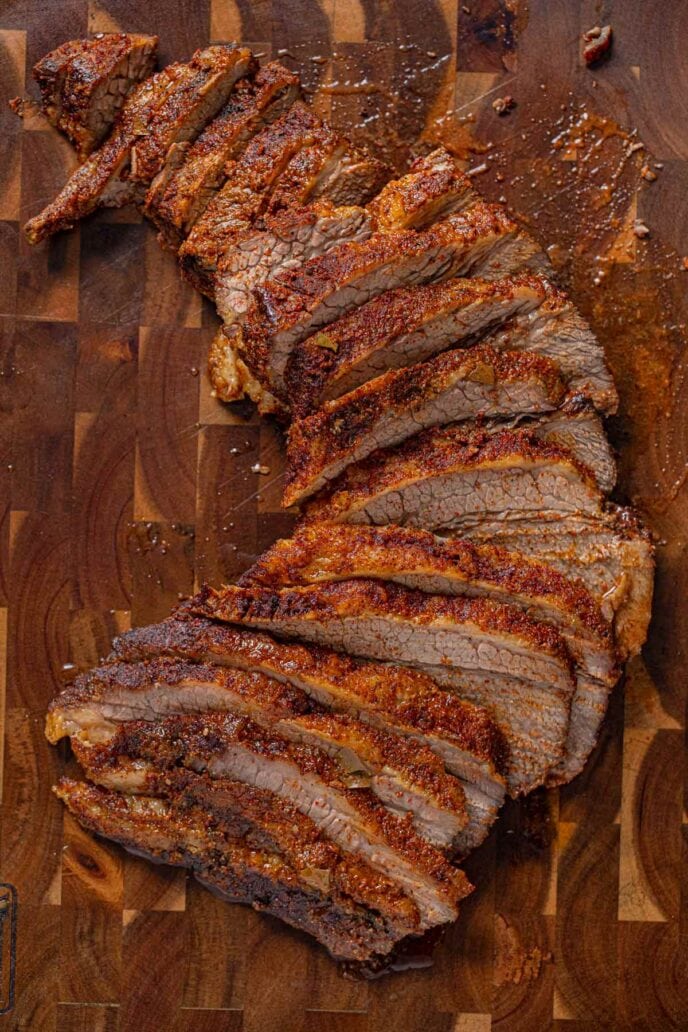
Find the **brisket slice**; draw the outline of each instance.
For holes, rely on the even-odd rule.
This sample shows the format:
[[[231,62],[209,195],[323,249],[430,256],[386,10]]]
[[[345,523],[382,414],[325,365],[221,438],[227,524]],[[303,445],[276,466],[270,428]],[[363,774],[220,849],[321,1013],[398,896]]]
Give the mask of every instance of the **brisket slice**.
[[[229,778],[251,786],[269,790],[307,816],[342,849],[366,861],[375,870],[396,882],[414,901],[419,911],[422,929],[456,919],[458,901],[470,891],[465,876],[414,831],[410,815],[398,816],[385,808],[367,788],[347,788],[347,773],[337,762],[313,747],[289,743],[246,718],[230,714],[207,713],[202,716],[172,716],[154,723],[134,722],[119,725],[116,736],[106,745],[83,745],[78,739],[72,742],[75,754],[90,779],[107,787],[132,792],[146,792],[149,764],[163,777],[168,770],[185,768],[221,779]]]
[[[424,363],[389,372],[332,401],[305,418],[294,421],[288,431],[287,464],[283,505],[299,504],[333,480],[349,465],[364,459],[377,449],[394,446],[423,429],[463,420],[505,417],[552,411],[564,397],[564,387],[553,364],[536,356],[508,352],[500,353],[479,344],[473,349],[446,352]]]
[[[425,228],[438,219],[443,218],[480,200],[469,178],[459,168],[455,158],[443,148],[439,148],[428,155],[415,160],[406,175],[390,181],[367,206],[378,227],[382,231],[411,228],[419,230]]]
[[[507,523],[525,515],[531,518],[547,513],[596,515],[602,512],[603,499],[591,471],[574,459],[569,451],[526,431],[512,430],[495,432],[467,431],[460,424],[423,431],[394,448],[373,452],[367,459],[349,467],[330,487],[306,506],[305,522],[338,522],[405,525],[434,530],[462,529],[468,521],[499,518]]]
[[[364,656],[408,664],[431,674],[440,683],[488,709],[504,732],[511,750],[508,784],[513,794],[528,791],[542,783],[549,769],[562,757],[568,726],[574,683],[569,656],[562,639],[553,627],[533,621],[515,608],[479,599],[449,598],[427,595],[389,583],[350,581],[277,591],[269,589],[228,587],[219,593],[206,588],[194,601],[194,610],[207,616],[268,630],[280,635],[319,643]]]
[[[236,158],[255,134],[284,114],[295,100],[299,87],[299,77],[277,62],[270,62],[260,69],[254,79],[240,80],[217,116],[208,124],[190,148],[182,165],[147,194],[145,211],[160,230],[160,241],[176,251],[212,198],[225,181],[227,163]]]
[[[326,196],[334,205],[343,205],[364,204],[372,198],[388,180],[392,170],[388,164],[372,156],[362,149],[349,146],[342,156],[335,162],[327,175],[323,176],[320,184],[312,197]]]
[[[538,439],[558,446],[566,450],[582,465],[592,472],[601,491],[608,493],[613,490],[616,482],[616,461],[600,417],[588,403],[581,399],[569,399],[560,410],[542,413],[516,415],[512,418],[492,419],[486,423],[479,422],[478,428],[492,434],[512,429],[524,430]],[[467,423],[465,429],[471,429],[471,424]]]
[[[153,116],[156,109],[181,78],[189,74],[187,66],[178,64],[170,66],[146,80],[134,90],[125,103],[111,133],[99,148],[72,175],[56,198],[43,210],[26,224],[25,233],[30,243],[34,244],[59,231],[71,228],[74,224],[100,207],[116,207],[129,203],[137,194],[133,184],[124,178],[130,160],[132,148],[137,135]]]
[[[301,151],[290,161],[271,198],[268,210],[273,215],[285,208],[305,203],[309,199],[327,198],[336,206],[363,205],[375,194],[388,175],[388,169],[383,163],[358,150],[325,123],[317,142]]]
[[[225,324],[231,324],[245,316],[252,303],[253,289],[276,275],[301,266],[307,261],[325,254],[343,241],[362,242],[370,237],[373,223],[365,209],[357,206],[336,207],[326,200],[319,200],[308,206],[296,206],[261,219],[257,226],[237,236],[234,245],[219,258],[214,278],[214,294],[217,310]]]
[[[165,176],[183,161],[189,145],[225,103],[236,82],[253,67],[253,57],[249,51],[231,44],[217,44],[196,52],[190,63],[193,74],[181,84],[180,89],[169,95],[158,109],[145,134],[137,139],[132,150],[129,179],[148,186],[156,177]]]
[[[516,236],[516,225],[500,207],[479,204],[465,212],[453,216],[422,232],[407,230],[373,234],[365,243],[345,243],[293,270],[278,274],[269,282],[255,289],[256,304],[249,312],[246,328],[248,363],[261,381],[272,385],[273,393],[285,397],[284,379],[288,361],[295,346],[315,332],[386,290],[440,280],[478,268],[487,254],[496,249],[503,248]]]
[[[483,517],[465,520],[460,527],[461,534],[479,544],[493,543],[509,551],[531,556],[570,577],[579,578],[599,603],[605,616],[613,622],[615,636],[622,658],[637,654],[645,641],[651,613],[654,566],[654,549],[649,535],[631,510],[609,507],[599,514],[571,513],[566,515],[526,513],[513,520]]]
[[[34,68],[34,76],[41,90],[43,110],[51,123],[64,132],[74,145],[80,158],[85,159],[100,143],[112,126],[127,96],[134,86],[153,73],[159,37],[121,33],[99,34],[91,40],[71,41],[45,57]]]
[[[292,157],[302,148],[311,144],[323,125],[317,116],[301,102],[296,102],[276,121],[265,127],[252,138],[239,158],[225,167],[226,183],[215,194],[197,221],[179,251],[182,273],[198,289],[210,297],[214,296],[213,278],[221,256],[234,246],[238,235],[250,228],[267,205],[272,189]]]
[[[326,649],[276,641],[268,636],[194,617],[182,609],[178,615],[160,624],[133,630],[114,641],[112,658],[130,663],[169,656],[263,673],[302,690],[317,703],[332,710],[354,716],[372,726],[423,743],[441,757],[447,769],[462,781],[470,820],[461,837],[467,852],[483,841],[504,798],[504,782],[501,772],[506,769],[507,749],[503,737],[485,710],[440,690],[428,676],[408,668],[362,662]],[[199,712],[210,703],[196,692],[193,702]],[[53,736],[61,727],[53,724]]]
[[[238,401],[247,396],[256,406],[260,415],[274,415],[284,421],[288,420],[288,411],[285,406],[259,383],[245,364],[239,352],[240,333],[231,335],[231,339],[220,326],[212,339],[208,355],[208,368],[209,376],[215,396],[226,402]]]
[[[227,712],[247,716],[279,737],[314,746],[336,759],[355,787],[365,786],[392,811],[411,814],[417,832],[442,849],[461,844],[459,834],[468,822],[463,790],[457,780],[445,771],[443,761],[426,747],[409,744],[405,739],[368,726],[351,717],[318,712],[301,691],[261,675],[175,660],[157,660],[146,663],[117,664],[92,671],[51,703],[46,732],[52,742],[68,734],[83,744],[103,744],[116,735],[118,723],[134,720],[154,722],[171,714],[204,711]]]
[[[432,594],[482,597],[517,606],[532,617],[554,624],[562,635],[575,662],[592,677],[614,684],[618,673],[610,625],[599,604],[580,581],[569,579],[549,566],[489,544],[477,545],[470,541],[439,538],[424,530],[391,526],[380,527],[328,524],[306,525],[291,538],[279,540],[239,580],[240,587],[258,586],[275,589],[286,587],[315,585],[355,577],[393,582]]]
[[[268,793],[256,794],[254,809],[264,813],[255,823],[239,819],[247,804],[239,793],[251,791],[228,781],[214,792],[201,777],[190,775],[175,797],[167,800],[149,796],[127,797],[88,784],[62,779],[55,791],[78,821],[89,830],[116,841],[133,852],[153,860],[191,869],[202,883],[230,901],[246,903],[316,937],[335,957],[361,961],[375,955],[388,953],[399,939],[414,932],[418,923],[414,905],[390,882],[363,864],[349,859],[309,827],[309,822],[294,810],[284,821],[270,804]],[[289,820],[298,826],[303,844],[292,842]],[[256,836],[255,827],[267,824],[270,833]]]
[[[459,344],[470,344],[520,311],[528,311],[540,303],[546,295],[540,279],[532,276],[517,276],[494,281],[456,278],[412,287],[402,287],[384,292],[300,343],[293,351],[286,372],[286,379],[293,412],[298,416],[306,415],[328,400],[336,399],[378,375],[422,361]]]
[[[605,358],[604,350],[586,322],[565,293],[544,280],[546,296],[542,305],[527,312],[517,314],[490,342],[493,347],[532,351],[552,359],[558,366],[567,380],[571,394],[588,397],[597,409],[605,413],[614,413],[618,406],[618,397],[612,376]]]
[[[124,104],[112,132],[104,142],[72,176],[58,196],[46,209],[28,222],[25,230],[30,243],[37,243],[45,237],[72,225],[101,206],[119,206],[141,197],[145,185],[160,171],[166,160],[174,161],[175,146],[193,137],[225,100],[234,82],[254,65],[252,54],[248,49],[217,46],[196,52],[189,63],[169,66],[137,87]]]

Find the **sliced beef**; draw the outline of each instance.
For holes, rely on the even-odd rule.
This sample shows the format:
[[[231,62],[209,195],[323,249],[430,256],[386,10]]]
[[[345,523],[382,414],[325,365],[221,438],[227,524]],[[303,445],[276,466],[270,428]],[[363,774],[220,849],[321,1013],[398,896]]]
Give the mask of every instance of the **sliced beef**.
[[[251,227],[268,203],[272,189],[291,158],[302,148],[312,143],[322,124],[315,114],[302,103],[296,102],[277,120],[263,129],[253,137],[240,157],[226,168],[226,184],[214,195],[178,252],[183,274],[198,289],[210,296],[214,296],[213,278],[222,255],[234,246],[238,235]]]
[[[555,628],[532,620],[517,609],[484,600],[431,596],[388,583],[354,580],[308,587],[281,590],[229,587],[218,593],[206,588],[194,602],[194,611],[207,616],[271,631],[285,637],[317,642],[362,656],[408,664],[431,674],[437,681],[491,711],[510,745],[509,786],[513,794],[531,790],[543,782],[549,770],[562,757],[567,736],[571,701],[575,685],[568,652]]]
[[[422,429],[458,421],[515,416],[552,411],[562,400],[566,390],[553,364],[539,357],[520,353],[498,352],[479,344],[474,349],[446,352],[424,363],[389,372],[330,402],[303,419],[293,421],[289,431],[287,450],[287,466],[283,504],[287,506],[300,503],[334,479],[350,464],[364,459],[377,449],[395,446]]]
[[[175,162],[175,147],[191,139],[224,103],[235,81],[247,73],[254,63],[250,50],[223,45],[196,52],[190,62],[171,66],[147,80],[134,90],[123,107],[110,136],[73,175],[55,200],[42,212],[28,222],[25,231],[30,242],[35,243],[60,230],[68,228],[101,206],[119,206],[141,197],[145,187],[163,167],[166,161]]]
[[[467,523],[499,517],[507,523],[525,515],[531,518],[549,513],[565,515],[581,512],[594,516],[602,512],[603,499],[592,472],[576,460],[567,449],[540,439],[533,433],[516,430],[494,432],[467,431],[459,424],[425,430],[396,447],[372,453],[367,459],[349,467],[330,487],[306,506],[305,521],[392,524],[436,530],[462,529]]]
[[[321,183],[314,193],[312,197],[326,196],[334,205],[357,205],[366,203],[376,194],[391,175],[391,168],[387,164],[358,148],[348,147],[338,160],[333,163],[327,175],[322,178]]]
[[[379,375],[423,361],[453,346],[473,343],[492,328],[506,322],[517,312],[531,310],[547,296],[540,280],[530,275],[489,282],[481,279],[456,279],[386,291],[300,343],[293,351],[285,374],[292,410],[298,416],[306,415],[328,400],[335,399]]]
[[[285,113],[297,97],[299,88],[299,77],[277,62],[270,62],[260,69],[255,78],[241,80],[218,115],[208,124],[188,151],[183,164],[149,191],[146,201],[146,213],[160,229],[160,241],[176,251],[225,180],[227,163],[235,160],[253,136]]]
[[[262,382],[270,384],[277,397],[286,397],[284,377],[291,353],[296,345],[326,325],[386,290],[401,286],[437,281],[477,268],[489,252],[506,246],[516,235],[516,226],[499,207],[481,204],[441,222],[421,233],[411,230],[374,234],[364,243],[347,243],[307,262],[297,269],[278,274],[269,283],[255,289],[256,305],[251,309],[247,323],[247,343],[251,367]]]
[[[623,658],[638,653],[645,640],[651,613],[654,568],[653,547],[650,537],[631,510],[608,507],[606,511],[593,515],[582,512],[566,514],[524,514],[512,520],[491,517],[466,520],[460,527],[461,533],[477,543],[493,543],[510,551],[534,557],[570,577],[579,578],[599,603],[605,616],[613,622],[616,640]]]
[[[262,673],[301,689],[317,703],[329,709],[355,716],[373,726],[424,743],[442,758],[448,771],[461,779],[470,821],[460,837],[466,852],[480,844],[486,836],[505,794],[502,773],[506,768],[507,750],[503,737],[485,710],[440,690],[430,677],[409,668],[361,662],[327,649],[277,641],[268,636],[190,616],[185,610],[161,624],[132,630],[114,642],[113,659],[134,662],[170,656]],[[207,697],[194,694],[194,712],[205,712],[209,704]],[[59,725],[54,725],[53,735],[59,731]]]
[[[512,426],[533,433],[537,438],[560,446],[568,450],[574,458],[594,473],[596,481],[603,492],[608,493],[613,490],[616,482],[616,462],[601,419],[591,406],[585,402],[571,400],[560,410],[544,414],[526,415],[509,421],[495,420],[484,428],[494,432]]]
[[[309,205],[289,208],[276,215],[264,217],[255,228],[237,236],[234,246],[219,258],[214,280],[214,295],[218,312],[226,325],[230,325],[245,316],[253,300],[253,289],[276,275],[302,266],[305,262],[323,255],[344,241],[363,242],[370,237],[372,230],[371,218],[363,207],[335,207],[328,201],[322,200]]]
[[[369,789],[347,787],[347,771],[323,752],[312,747],[288,742],[242,716],[211,713],[201,716],[172,716],[154,723],[136,722],[119,725],[116,736],[107,745],[84,745],[76,739],[73,743],[75,754],[90,779],[108,788],[146,792],[148,764],[161,774],[181,767],[222,779],[227,778],[270,791],[307,816],[344,851],[364,860],[376,871],[395,882],[414,902],[419,910],[421,930],[455,919],[460,899],[471,890],[465,876],[414,831],[409,814],[401,818],[383,806]],[[131,765],[130,760],[143,761],[143,766]]]
[[[295,810],[283,821],[270,805],[268,793],[262,793],[254,809],[262,808],[271,833],[266,843],[256,842],[255,825],[250,822],[243,835],[232,833],[239,822],[236,815],[248,806],[240,792],[246,788],[228,781],[213,792],[200,777],[190,778],[177,797],[167,800],[149,796],[130,797],[63,778],[55,791],[85,828],[118,842],[131,851],[157,861],[191,869],[202,883],[230,901],[246,903],[312,935],[337,958],[360,961],[387,954],[401,938],[413,933],[419,924],[414,906],[395,885],[361,862],[351,861],[325,840]],[[301,845],[293,843],[289,820],[295,821],[302,838]]]
[[[99,34],[90,40],[71,41],[45,57],[33,69],[42,94],[42,107],[51,123],[63,131],[75,146],[82,161],[99,145],[112,126],[127,96],[134,87],[153,72],[159,37],[121,33]]]
[[[443,148],[439,148],[428,155],[418,158],[403,177],[390,181],[369,204],[368,208],[380,230],[385,231],[410,228],[422,229],[434,222],[479,201],[470,179],[459,168],[456,160]]]
[[[586,322],[563,291],[560,290],[544,280],[547,296],[542,304],[528,312],[518,314],[490,342],[493,347],[533,351],[550,358],[558,365],[568,382],[571,394],[588,397],[597,409],[606,413],[614,413],[618,405],[618,397],[612,376],[605,359],[604,350]]]
[[[129,177],[135,182],[155,187],[156,177],[165,177],[183,161],[189,144],[224,105],[234,85],[253,65],[253,58],[248,50],[229,44],[218,44],[197,52],[190,63],[193,73],[178,90],[168,96],[156,112],[156,117],[147,128],[147,132],[138,138],[132,150]]]
[[[459,834],[468,822],[463,791],[455,778],[445,772],[442,760],[429,749],[367,726],[352,717],[321,713],[301,691],[264,675],[175,660],[160,660],[136,664],[117,664],[92,671],[52,702],[46,732],[51,742],[68,735],[86,745],[107,743],[117,732],[117,723],[133,720],[152,722],[161,717],[201,709],[247,715],[261,726],[286,739],[313,745],[335,758],[357,784],[366,786],[389,808],[399,813],[410,813],[419,833],[439,847],[448,848],[460,843]]]
[[[482,597],[517,606],[532,617],[554,624],[562,635],[576,664],[592,677],[612,685],[618,674],[610,625],[599,604],[580,581],[570,579],[544,564],[487,543],[479,546],[467,540],[439,538],[426,531],[393,526],[375,527],[329,524],[316,524],[304,527],[293,538],[278,540],[238,582],[243,587],[254,585],[270,588],[313,585],[355,577],[391,581],[432,594]]]

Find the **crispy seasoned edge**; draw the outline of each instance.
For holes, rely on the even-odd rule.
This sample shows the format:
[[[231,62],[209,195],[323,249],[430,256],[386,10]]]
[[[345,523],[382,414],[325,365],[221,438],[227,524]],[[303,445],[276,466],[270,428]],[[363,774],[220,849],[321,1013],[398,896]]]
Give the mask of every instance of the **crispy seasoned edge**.
[[[197,659],[210,653],[261,665],[266,672],[280,676],[345,690],[361,700],[362,708],[371,704],[405,727],[440,736],[448,736],[462,748],[494,767],[497,779],[507,768],[508,751],[504,738],[487,711],[440,689],[428,675],[413,669],[357,660],[322,646],[277,641],[264,633],[236,628],[192,615],[187,605],[174,616],[159,624],[135,629],[119,637],[113,644],[112,658],[131,661],[161,655],[182,655]],[[202,602],[210,589],[206,588],[196,597]]]
[[[397,932],[407,934],[418,927],[418,915],[415,905],[393,881],[369,867],[364,861],[345,853],[322,835],[309,820],[284,801],[239,783],[223,780],[215,788],[205,776],[182,771],[169,773],[164,788],[165,804],[158,796],[131,798],[103,788],[65,778],[55,787],[55,792],[86,828],[121,842],[126,847],[145,845],[151,824],[158,827],[161,835],[184,842],[191,832],[198,842],[207,841],[207,848],[190,852],[182,847],[170,857],[149,846],[151,854],[169,863],[193,866],[206,875],[216,868],[219,877],[224,865],[233,863],[264,872],[267,879],[282,877],[288,885],[296,885],[312,899],[328,900],[331,906],[342,908],[345,915],[363,918],[365,926],[377,912],[385,922],[393,921]],[[277,836],[278,852],[253,847],[226,837],[222,831],[223,818],[232,820],[232,802],[237,813]],[[317,882],[317,874],[328,875],[328,892],[325,896]],[[227,804],[216,801],[218,791],[224,796],[230,795],[229,811],[223,814]],[[248,881],[246,902],[253,902],[252,885]],[[128,821],[130,836],[116,834],[118,827],[123,833]],[[152,789],[158,791],[160,779],[153,779]],[[150,813],[145,813],[145,805],[150,797]],[[158,818],[155,810],[164,810]]]
[[[528,645],[557,659],[570,673],[572,668],[570,656],[561,635],[553,626],[532,619],[514,607],[486,599],[430,595],[392,583],[369,579],[330,582],[320,585],[275,590],[269,588],[226,586],[220,590],[208,589],[204,598],[197,596],[191,609],[199,615],[231,622],[274,621],[278,627],[282,620],[303,619],[317,622],[358,617],[366,612],[424,626],[435,622],[474,626],[480,631],[515,636]]]
[[[565,386],[554,363],[546,358],[525,352],[499,352],[483,344],[470,349],[445,352],[426,361],[397,370],[390,370],[337,399],[328,402],[309,416],[294,420],[289,429],[287,441],[287,463],[283,504],[286,508],[312,492],[313,483],[335,458],[344,457],[374,431],[379,420],[392,412],[411,415],[414,409],[456,387],[462,380],[468,383],[482,383],[485,388],[485,405],[493,401],[500,386],[529,382],[551,408],[556,408],[565,395]],[[419,429],[410,418],[408,437]]]
[[[342,524],[315,524],[303,526],[291,539],[281,539],[271,546],[239,580],[239,585],[246,588],[254,584],[272,588],[308,584],[327,579],[329,575],[346,577],[347,572],[360,567],[374,577],[373,570],[425,571],[463,578],[468,582],[483,582],[507,591],[535,599],[547,599],[562,607],[578,625],[607,647],[613,646],[611,628],[598,603],[582,583],[567,577],[545,564],[493,545],[478,545],[468,540],[438,538],[428,531],[391,525],[379,527]]]
[[[208,763],[235,744],[272,762],[277,759],[293,766],[301,775],[316,777],[350,804],[366,823],[371,833],[381,836],[400,857],[430,878],[444,897],[454,905],[472,890],[464,873],[451,865],[443,855],[414,831],[411,814],[401,817],[386,809],[368,789],[352,789],[343,787],[341,766],[320,751],[307,746],[292,744],[270,733],[249,719],[231,714],[206,713],[200,716],[176,716],[157,721],[154,725],[140,721],[121,724],[114,739],[106,745],[83,746],[78,742],[73,743],[76,756],[89,777],[97,781],[100,772],[116,770],[119,758],[151,761],[160,773],[169,768]]]
[[[286,371],[286,380],[295,413],[303,416],[318,404],[327,385],[359,360],[383,348],[393,340],[435,320],[442,312],[465,308],[483,301],[489,304],[501,299],[508,307],[521,292],[534,303],[546,297],[542,279],[529,274],[488,281],[479,279],[454,278],[440,282],[399,288],[385,292],[332,323],[324,330],[303,341],[295,348]]]
[[[422,431],[393,448],[377,450],[363,460],[351,465],[306,506],[303,519],[308,522],[335,521],[340,512],[360,504],[405,482],[479,469],[502,468],[511,460],[536,464],[557,464],[572,471],[601,506],[603,500],[592,471],[572,456],[567,448],[540,439],[527,430],[510,430],[493,433],[477,430],[467,430],[461,423]]]

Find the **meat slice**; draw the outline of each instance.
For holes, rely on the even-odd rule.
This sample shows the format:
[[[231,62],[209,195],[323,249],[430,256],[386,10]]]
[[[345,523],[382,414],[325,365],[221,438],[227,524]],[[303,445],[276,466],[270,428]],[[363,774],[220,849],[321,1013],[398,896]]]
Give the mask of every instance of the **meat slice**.
[[[334,757],[347,772],[395,812],[410,813],[418,832],[438,847],[447,848],[460,843],[459,834],[468,822],[464,794],[456,779],[445,772],[442,760],[427,748],[364,725],[352,717],[311,712],[315,708],[301,691],[260,674],[170,660],[158,660],[147,663],[114,665],[94,670],[52,702],[45,734],[54,742],[67,735],[83,744],[102,744],[116,735],[118,723],[133,720],[152,722],[161,717],[201,709],[247,715],[259,725],[288,740],[312,744]]]
[[[359,205],[371,200],[389,178],[391,174],[390,166],[359,148],[349,147],[332,166],[327,175],[323,176],[319,188],[314,192],[313,197],[326,196],[334,205]]]
[[[257,586],[275,589],[319,584],[355,578],[374,579],[393,582],[432,594],[482,597],[517,606],[532,617],[554,624],[562,635],[575,662],[591,676],[613,685],[618,673],[610,625],[599,604],[580,581],[570,579],[546,565],[487,543],[479,546],[467,540],[439,538],[426,531],[393,526],[375,527],[329,524],[316,524],[304,527],[291,538],[278,540],[239,581],[241,587]]]
[[[493,347],[532,351],[550,358],[558,365],[568,382],[571,394],[587,397],[599,411],[606,413],[614,413],[618,406],[618,396],[602,347],[586,322],[563,291],[543,280],[546,293],[543,303],[528,312],[519,313],[489,341]]]
[[[542,302],[546,295],[542,282],[532,275],[493,281],[456,278],[428,284],[386,291],[300,343],[293,351],[285,373],[292,411],[298,416],[306,415],[327,401],[335,399],[383,373],[415,364],[461,343],[470,344],[517,313],[528,311]]]
[[[34,244],[59,231],[71,228],[74,224],[100,207],[116,207],[129,203],[137,195],[133,184],[124,178],[130,160],[132,148],[137,135],[153,116],[157,108],[184,74],[184,65],[172,65],[148,79],[135,89],[125,103],[111,133],[100,147],[75,171],[56,198],[41,212],[30,220],[24,228],[29,242]]]
[[[455,158],[443,148],[439,148],[428,155],[416,159],[404,177],[390,181],[367,206],[381,231],[410,228],[422,229],[434,222],[479,201],[470,179],[459,168]]]
[[[263,129],[253,137],[240,157],[225,169],[227,183],[214,195],[178,252],[183,274],[195,286],[210,297],[214,296],[213,278],[221,256],[234,245],[238,234],[252,226],[255,220],[267,205],[272,188],[291,158],[302,148],[312,143],[322,124],[315,114],[301,102],[297,102],[277,120]]]
[[[380,876],[365,864],[349,859],[323,838],[306,818],[287,806],[284,818],[270,801],[272,796],[226,781],[213,791],[202,778],[189,775],[183,788],[171,800],[147,796],[130,797],[64,778],[55,791],[83,826],[153,860],[191,869],[202,883],[230,901],[246,903],[316,937],[336,958],[360,961],[387,954],[401,938],[416,931],[418,923],[416,908],[393,882]],[[246,811],[257,814],[254,822],[241,819]]]
[[[532,620],[517,609],[481,599],[450,598],[430,596],[389,583],[353,580],[311,587],[280,590],[228,587],[219,593],[207,588],[194,600],[193,609],[201,615],[266,630],[285,637],[311,641],[367,657],[408,664],[427,672],[437,681],[489,710],[503,731],[511,749],[508,785],[513,794],[528,791],[543,783],[549,770],[562,757],[567,736],[571,701],[575,685],[569,655],[555,628]]]
[[[218,312],[226,325],[230,325],[245,316],[253,300],[252,290],[272,277],[302,266],[305,262],[324,255],[344,241],[363,242],[371,236],[373,222],[363,207],[335,207],[325,199],[309,205],[290,208],[272,216],[265,216],[253,230],[237,236],[234,246],[219,258],[214,280],[214,296]]]
[[[493,543],[509,551],[531,556],[570,577],[579,578],[599,603],[606,618],[613,620],[616,642],[623,658],[637,654],[645,641],[651,613],[654,568],[653,545],[649,535],[631,510],[610,507],[595,516],[584,513],[559,514],[522,514],[518,519],[485,518],[467,521],[461,529],[462,534],[479,544]]]
[[[57,126],[61,115],[63,87],[65,78],[71,61],[74,57],[85,54],[92,45],[93,41],[86,39],[77,39],[68,41],[47,54],[36,63],[32,70],[33,77],[39,88],[41,96],[41,108],[51,125]]]
[[[562,409],[554,412],[517,417],[510,421],[495,421],[485,428],[492,432],[511,426],[526,430],[540,439],[567,449],[574,458],[593,472],[600,489],[606,493],[612,491],[616,482],[616,462],[601,419],[595,411],[583,401],[571,399]]]
[[[194,617],[183,611],[161,624],[132,630],[114,642],[112,659],[129,663],[169,656],[261,673],[300,689],[323,707],[353,716],[373,726],[423,743],[442,759],[448,771],[461,780],[470,821],[459,840],[467,853],[483,841],[503,800],[505,787],[502,773],[506,768],[507,751],[504,739],[485,710],[439,689],[429,676],[407,668],[358,661],[327,649],[277,641],[268,636]],[[194,712],[205,712],[209,701],[195,693]]]
[[[316,331],[386,290],[401,286],[440,280],[479,267],[481,260],[492,250],[505,247],[516,235],[516,226],[500,207],[480,204],[463,213],[452,216],[421,233],[411,230],[374,234],[364,243],[347,243],[307,262],[298,268],[277,275],[268,283],[255,289],[256,305],[251,309],[247,322],[246,343],[249,365],[262,383],[270,383],[272,391],[279,397],[286,398],[285,371],[293,348]]]
[[[34,76],[41,90],[43,109],[51,123],[63,131],[75,146],[82,161],[98,146],[112,126],[127,96],[134,86],[153,72],[159,37],[122,33],[99,34],[90,40],[71,41],[45,57],[34,68]]]
[[[334,479],[350,464],[364,459],[377,449],[397,445],[420,430],[457,421],[511,416],[552,411],[563,399],[565,389],[553,363],[538,357],[514,352],[498,353],[484,345],[469,350],[446,352],[424,363],[389,372],[330,402],[303,419],[293,421],[289,431],[287,450],[287,467],[283,504],[287,506],[300,503]]]
[[[255,134],[284,114],[296,99],[299,89],[299,77],[277,62],[270,62],[259,70],[255,78],[240,81],[217,116],[206,127],[189,149],[183,164],[150,190],[146,199],[146,213],[160,229],[160,241],[176,251],[225,180],[227,163],[235,159]]]
[[[304,520],[310,522],[393,524],[436,530],[460,530],[477,521],[498,518],[508,523],[525,515],[531,518],[545,514],[575,514],[579,512],[594,516],[602,512],[603,498],[592,472],[575,459],[567,449],[540,439],[534,434],[517,429],[494,432],[468,431],[458,424],[423,431],[396,447],[379,451],[347,469],[330,487],[307,505]]]
[[[77,740],[73,742],[74,752],[89,778],[105,787],[146,792],[148,763],[161,773],[181,767],[222,779],[228,778],[270,791],[307,816],[344,851],[362,859],[379,873],[394,881],[413,901],[419,910],[421,930],[455,919],[459,902],[471,889],[464,875],[413,830],[409,814],[401,818],[384,807],[367,788],[347,788],[347,772],[334,760],[321,751],[308,746],[289,743],[246,718],[230,714],[211,714],[169,717],[154,723],[136,722],[120,725],[114,738],[107,745],[84,745]],[[143,760],[144,766],[131,765],[130,760]],[[120,773],[120,758],[125,760]]]
[[[100,206],[119,206],[142,196],[144,188],[163,166],[166,160],[175,161],[173,148],[191,139],[226,100],[234,82],[252,67],[253,59],[250,50],[223,45],[196,52],[190,62],[171,66],[142,83],[128,98],[110,136],[73,175],[55,200],[42,212],[27,223],[25,230],[30,243],[35,243],[56,232],[70,227]]]
[[[260,415],[273,415],[286,422],[288,418],[288,411],[285,405],[262,387],[245,364],[239,353],[240,333],[232,335],[230,340],[221,327],[217,330],[210,347],[208,357],[208,372],[215,396],[226,402],[238,401],[246,397],[256,404]]]

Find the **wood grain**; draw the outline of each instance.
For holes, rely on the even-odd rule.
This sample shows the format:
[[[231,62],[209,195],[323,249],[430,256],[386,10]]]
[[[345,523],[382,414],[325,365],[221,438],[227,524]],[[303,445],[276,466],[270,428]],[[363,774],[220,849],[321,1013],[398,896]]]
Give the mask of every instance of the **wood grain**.
[[[321,1032],[460,1032],[625,1029],[667,1030],[688,1028],[688,913],[685,729],[688,611],[686,369],[688,180],[686,124],[688,5],[677,0],[467,0],[201,0],[69,0],[59,5],[7,0],[0,9],[0,268],[0,713],[1,725],[0,881],[16,885],[19,897],[15,1006],[0,1028],[36,1032]],[[178,597],[205,579],[218,583],[236,576],[293,521],[278,508],[283,451],[278,432],[246,408],[224,409],[211,396],[203,364],[215,323],[211,308],[178,279],[174,263],[135,212],[105,212],[73,232],[31,250],[18,228],[60,186],[74,162],[70,149],[30,107],[22,123],[8,112],[5,101],[31,86],[30,67],[43,53],[69,37],[119,28],[160,34],[162,60],[182,59],[209,39],[235,38],[299,68],[320,112],[397,164],[441,139],[472,167],[487,164],[477,183],[490,198],[506,197],[543,243],[606,347],[621,389],[622,411],[609,425],[621,455],[621,497],[644,510],[658,538],[657,594],[650,642],[616,693],[599,747],[584,774],[564,789],[508,806],[491,839],[466,865],[477,890],[436,952],[434,966],[366,984],[345,980],[318,947],[269,918],[218,901],[181,873],[150,866],[80,831],[51,795],[50,785],[73,764],[66,748],[52,749],[43,739],[42,718],[48,701],[74,672],[95,663],[119,629],[163,617]],[[579,33],[600,21],[614,24],[613,59],[592,72],[582,66]],[[518,105],[500,119],[491,102],[509,93]],[[641,242],[632,233],[633,218],[644,218],[652,235]],[[645,163],[660,164],[654,183],[640,175]]]

